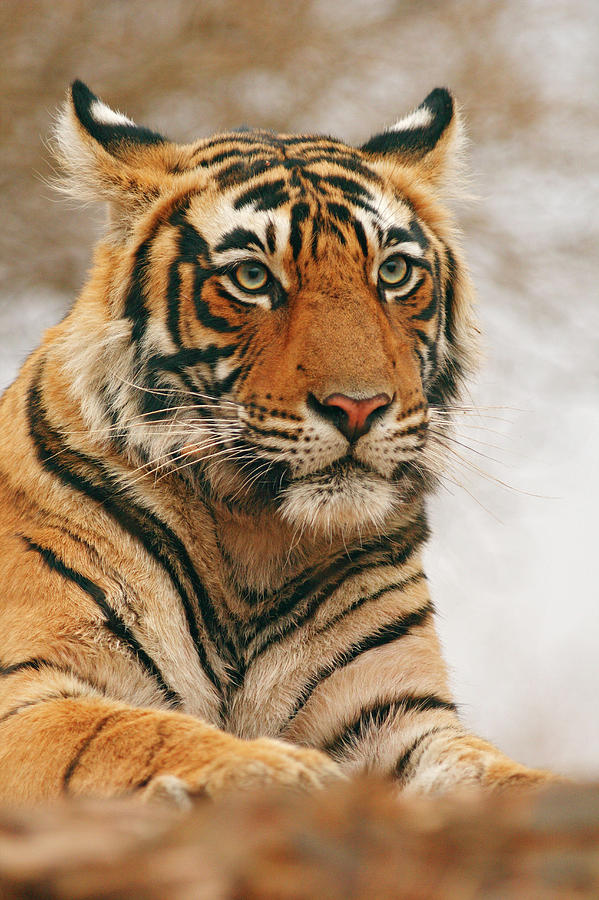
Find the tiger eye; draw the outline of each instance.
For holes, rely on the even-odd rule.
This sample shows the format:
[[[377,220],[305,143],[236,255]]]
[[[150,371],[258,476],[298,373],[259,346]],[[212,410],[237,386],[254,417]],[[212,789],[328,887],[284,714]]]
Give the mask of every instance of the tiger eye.
[[[248,292],[255,292],[259,291],[265,287],[269,278],[269,273],[267,268],[261,263],[252,261],[242,263],[236,267],[233,274],[236,281],[241,288]]]
[[[410,266],[407,260],[402,255],[397,255],[389,258],[379,267],[379,277],[382,282],[387,285],[396,286],[406,281],[410,273]]]

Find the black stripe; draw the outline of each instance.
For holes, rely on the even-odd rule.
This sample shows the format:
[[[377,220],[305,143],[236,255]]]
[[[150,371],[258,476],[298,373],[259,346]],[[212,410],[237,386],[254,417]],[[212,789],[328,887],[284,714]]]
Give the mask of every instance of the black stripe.
[[[363,210],[364,211],[369,213],[372,217],[376,217],[380,216],[380,210],[367,201],[360,198],[354,195],[345,195],[345,199],[349,202],[351,202],[353,206]]]
[[[353,179],[338,175],[327,175],[320,178],[321,182],[341,190],[344,195],[351,198],[356,197],[363,199],[372,200],[373,196],[370,190],[362,184]]]
[[[101,734],[105,727],[115,719],[121,717],[125,711],[121,710],[117,710],[110,713],[101,718],[88,736],[83,741],[77,749],[74,755],[63,773],[62,782],[62,789],[64,793],[68,792],[70,782],[83,756],[97,737]]]
[[[343,246],[344,246],[348,243],[344,234],[337,225],[333,222],[328,222],[327,225],[330,232],[335,235]]]
[[[310,210],[309,205],[303,202],[299,202],[294,204],[291,210],[291,222],[290,227],[289,242],[292,249],[294,260],[297,260],[302,247],[302,230],[301,225],[308,217]]]
[[[403,294],[393,294],[393,287],[391,286],[382,285],[382,289],[385,291],[386,295],[391,295],[391,300],[394,302],[401,303],[415,295],[422,287],[425,281],[425,276],[422,276],[409,291]],[[413,318],[417,318],[415,315]]]
[[[278,591],[278,601],[275,614],[280,618],[292,612],[300,601],[310,599],[310,595],[314,595],[308,608],[304,610],[304,621],[317,611],[320,601],[324,602],[340,585],[346,579],[372,565],[390,564],[400,566],[404,564],[421,544],[429,538],[429,532],[425,517],[421,515],[405,531],[368,542],[359,547],[339,555],[327,568],[298,576]],[[269,610],[254,620],[255,636],[262,629],[272,626],[273,610]]]
[[[420,374],[421,380],[424,385],[425,382],[425,372],[427,364],[427,361],[424,355],[418,346],[414,346],[413,349],[419,361],[420,365]],[[433,402],[429,400],[429,402]]]
[[[276,166],[289,170],[296,170],[303,169],[307,161],[305,156],[301,155],[296,156],[292,156],[277,160],[275,163]]]
[[[234,157],[239,157],[246,158],[248,151],[245,145],[243,148],[235,147],[231,149],[214,154],[210,157],[206,157],[195,163],[195,158],[199,152],[202,152],[205,148],[203,147],[194,153],[191,160],[194,167],[200,167],[205,168],[217,165],[225,161]],[[261,144],[256,144],[256,149],[262,150]]]
[[[414,240],[410,229],[398,226],[395,226],[388,229],[385,234],[384,246],[388,248],[391,244],[411,242]]]
[[[396,534],[366,544],[338,558],[325,570],[314,573],[307,577],[300,576],[278,592],[280,599],[274,608],[269,608],[252,622],[253,630],[252,640],[258,640],[268,631],[272,632],[247,655],[246,667],[271,647],[285,639],[288,635],[308,622],[344,581],[372,566],[377,567],[384,564],[402,566],[428,537],[429,533],[425,518],[421,517],[415,521],[411,529],[399,536],[400,540],[396,543]],[[292,617],[286,623],[280,623],[287,616]],[[303,608],[296,608],[305,601]],[[366,598],[361,598],[361,602],[366,602]]]
[[[460,383],[463,378],[463,371],[461,365],[455,360],[450,358],[446,360],[444,365],[437,375],[432,385],[427,390],[427,398],[431,406],[442,407],[454,399],[458,396]]]
[[[221,189],[224,189],[238,185],[266,172],[271,170],[273,163],[272,159],[259,158],[249,162],[246,159],[232,164],[216,172],[213,177]]]
[[[127,645],[130,650],[150,676],[154,678],[165,697],[174,706],[179,706],[182,702],[179,694],[168,686],[160,669],[115,610],[108,603],[105,592],[97,585],[85,576],[67,566],[52,550],[41,546],[27,537],[22,537],[25,543],[42,557],[49,568],[74,583],[92,598],[105,616],[105,624],[108,630],[123,643]]]
[[[158,722],[156,729],[156,739],[148,746],[145,760],[137,765],[137,776],[145,770],[146,774],[134,781],[130,780],[128,786],[128,791],[138,791],[147,785],[156,774],[156,768],[155,761],[157,756],[161,751],[169,740],[170,735],[164,727],[164,722]]]
[[[132,321],[131,340],[136,343],[142,338],[149,317],[144,300],[143,284],[148,266],[148,258],[150,249],[159,227],[163,223],[157,222],[149,237],[140,244],[136,251],[133,269],[125,303],[124,315]]]
[[[40,462],[44,469],[59,478],[63,483],[96,501],[129,534],[144,547],[145,551],[165,570],[181,599],[189,631],[201,664],[212,683],[220,691],[220,682],[208,660],[206,650],[200,636],[194,610],[194,601],[198,605],[212,640],[216,643],[216,619],[211,600],[195,569],[181,540],[154,514],[123,495],[123,486],[109,474],[100,463],[68,447],[50,427],[46,419],[38,383],[39,378],[31,384],[28,401],[28,410],[30,434]],[[192,593],[184,586],[183,577],[192,585]]]
[[[404,781],[408,770],[412,764],[412,758],[415,752],[427,738],[446,730],[457,730],[455,726],[440,726],[432,728],[426,731],[413,741],[404,752],[395,765],[391,773],[394,778]]]
[[[107,693],[106,689],[101,687],[97,682],[81,675],[71,667],[61,665],[43,658],[33,658],[7,666],[0,666],[0,677],[6,677],[26,671],[42,672],[45,668],[77,679],[77,681],[87,684],[94,690],[103,694]]]
[[[180,288],[181,280],[179,266],[184,263],[198,264],[201,257],[205,264],[209,262],[209,251],[208,244],[195,228],[187,220],[185,216],[190,201],[188,197],[186,204],[175,209],[169,218],[169,224],[179,230],[175,249],[176,257],[171,263],[169,267],[167,287],[167,322],[172,339],[176,344],[180,344],[179,323],[180,301]]]
[[[257,150],[262,150],[268,145],[264,134],[260,132],[252,132],[246,135],[238,132],[231,132],[222,135],[218,135],[212,138],[203,140],[201,145],[194,152],[191,159],[194,160],[200,154],[207,150],[223,144],[229,144],[234,146],[225,152],[228,153],[233,153],[238,151],[246,157],[248,153],[248,145],[254,145]],[[207,164],[211,164],[210,157]]]
[[[426,738],[436,733],[440,729],[436,728],[432,728],[422,734],[412,742],[402,755],[393,768],[393,776],[403,781],[407,769],[411,762],[412,755],[419,748]]]
[[[299,439],[299,435],[295,432],[288,432],[272,428],[265,429],[249,422],[245,425],[248,429],[258,434],[268,437],[272,437],[279,438],[293,442],[297,442]]]
[[[247,205],[254,204],[256,210],[261,210],[265,211],[275,209],[289,201],[289,195],[286,189],[286,184],[282,178],[259,185],[255,186],[245,191],[238,196],[233,204],[235,209],[240,209]]]
[[[332,618],[328,620],[324,626],[318,629],[317,634],[321,634],[325,631],[333,627],[340,621],[350,614],[364,605],[376,601],[386,594],[396,591],[403,591],[412,585],[424,580],[426,582],[426,577],[423,571],[419,571],[400,581],[392,583],[381,588],[371,594],[361,595],[345,607]],[[378,561],[373,568],[378,568],[380,564]]]
[[[17,706],[0,716],[0,724],[2,724],[9,719],[24,710],[39,704],[61,699],[76,699],[77,695],[72,693],[68,693],[65,691],[57,691],[45,695],[35,700],[28,701]]]
[[[426,347],[428,350],[432,347],[434,343],[434,339],[428,335],[420,329],[416,328],[415,333],[420,340]]]
[[[418,243],[424,252],[429,246],[429,242],[420,224],[416,218],[413,218],[407,228],[399,226],[394,226],[388,229],[385,233],[384,245],[388,246],[393,243],[400,243],[413,242]]]
[[[431,366],[429,372],[429,381],[433,379],[438,369],[439,363],[439,347],[442,323],[442,316],[437,316],[435,323],[435,327],[434,346],[432,354]],[[440,269],[438,252],[435,250],[434,254],[433,277],[433,282],[432,289],[433,295],[437,301],[437,306],[440,307],[441,289],[439,274]]]
[[[211,270],[205,269],[198,265],[195,271],[193,292],[196,315],[200,323],[205,327],[220,333],[232,333],[238,331],[240,326],[230,322],[225,317],[213,314],[203,296],[204,283],[214,274]]]
[[[414,320],[426,322],[430,321],[437,311],[438,305],[436,291],[433,291],[431,299],[428,305],[419,313],[412,316]]]
[[[147,237],[141,243],[135,252],[132,272],[125,302],[124,315],[131,320],[132,324],[131,338],[133,342],[139,342],[143,336],[149,316],[144,299],[144,284],[148,270],[150,250],[158,232],[165,223],[164,217],[159,217],[154,223]],[[177,217],[177,209],[171,216]]]
[[[320,233],[325,230],[325,225],[321,211],[321,206],[318,200],[316,200],[316,208],[313,213],[310,225],[311,225],[311,232],[310,249],[313,260],[318,260],[318,242]]]
[[[409,634],[411,630],[424,624],[429,618],[433,611],[433,607],[430,601],[421,608],[380,627],[371,634],[364,637],[353,644],[341,653],[330,663],[320,668],[303,688],[289,717],[290,722],[306,704],[314,691],[318,687],[332,675],[349,665],[356,659],[364,653],[395,641]],[[403,590],[406,586],[406,581],[379,591],[378,596],[393,589]],[[372,595],[362,601],[373,600],[377,595]]]
[[[155,355],[149,358],[147,365],[148,371],[178,372],[184,368],[193,367],[203,364],[214,365],[222,359],[230,358],[236,351],[235,345],[228,345],[221,347],[211,344],[201,349],[197,348],[184,348],[173,354],[167,355]]]
[[[335,148],[331,148],[331,152],[327,153],[323,153],[319,152],[320,148],[318,146],[314,148],[314,152],[306,153],[307,157],[307,161],[309,165],[321,162],[327,162],[362,176],[376,184],[381,184],[383,179],[372,169],[367,166],[359,159],[340,152]]]
[[[424,270],[428,272],[432,275],[433,273],[433,268],[428,260],[419,256],[413,256],[406,252],[404,256],[412,265],[416,267]]]
[[[216,252],[224,252],[228,250],[235,249],[243,250],[257,247],[264,251],[264,246],[261,240],[255,232],[241,227],[237,227],[226,234],[215,248]]]
[[[275,227],[273,222],[269,222],[267,226],[266,233],[266,239],[268,248],[271,254],[274,254],[276,247],[276,234]]]
[[[455,284],[457,277],[457,265],[455,257],[447,245],[444,245],[448,269],[448,279],[445,288],[445,334],[447,341],[451,344],[455,344]]]
[[[238,309],[244,309],[247,313],[248,305],[247,300],[242,301],[234,294],[229,291],[224,285],[217,281],[214,285],[217,295],[228,303],[234,304]],[[230,267],[226,266],[216,268],[216,271],[218,275],[230,278],[231,274]],[[235,326],[234,330],[239,330],[239,326]],[[251,305],[253,301],[249,301]]]
[[[425,432],[428,426],[428,422],[421,422],[421,423],[405,427],[398,432],[398,435],[402,437],[415,435],[421,434]]]
[[[238,381],[238,391],[240,391],[243,385],[252,372],[257,360],[264,354],[265,347],[256,347],[250,348],[250,339],[247,339],[239,345],[239,352],[240,356],[244,357],[244,361],[241,366],[241,370]],[[251,401],[247,406],[252,406]]]
[[[167,324],[171,338],[177,346],[181,344],[181,338],[179,328],[180,304],[180,296],[181,278],[179,270],[179,261],[175,260],[169,267],[166,298],[167,302]]]
[[[292,135],[284,137],[277,136],[275,140],[279,145],[289,146],[305,144],[308,151],[314,147],[317,151],[325,151],[336,152],[340,150],[347,152],[347,147],[343,142],[329,136],[324,137],[317,135]]]
[[[47,660],[42,658],[36,658],[5,666],[0,666],[0,677],[9,676],[16,673],[30,669],[39,672],[42,668],[49,667],[54,669],[58,669],[61,673],[67,674],[71,674],[71,671]]]
[[[368,243],[364,229],[362,224],[358,219],[354,219],[352,224],[359,244],[365,257],[369,256],[368,255]]]
[[[445,710],[453,712],[457,712],[455,704],[432,695],[415,696],[410,694],[382,704],[376,704],[362,711],[356,719],[322,747],[324,751],[334,755],[343,753],[344,749],[365,737],[371,728],[381,728],[390,717],[400,713],[405,714],[409,712],[424,712],[434,710]]]
[[[429,247],[429,241],[425,234],[421,225],[417,219],[413,218],[410,223],[409,228],[411,239],[417,242],[424,251]]]
[[[341,222],[346,223],[350,220],[351,216],[349,208],[345,205],[332,202],[327,202],[327,209],[328,213]]]

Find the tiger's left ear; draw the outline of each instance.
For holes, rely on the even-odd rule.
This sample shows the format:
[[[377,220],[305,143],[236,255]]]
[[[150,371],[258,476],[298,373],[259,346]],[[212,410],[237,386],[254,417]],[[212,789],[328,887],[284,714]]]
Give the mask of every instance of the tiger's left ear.
[[[59,115],[54,134],[55,154],[68,176],[58,182],[59,189],[78,200],[86,202],[100,200],[108,201],[110,229],[114,237],[125,236],[137,215],[166,188],[172,183],[173,161],[177,154],[177,146],[152,130],[135,124],[131,119],[107,106],[80,81],[75,81],[70,87],[65,104]]]
[[[376,156],[393,158],[408,166],[416,168],[421,176],[435,186],[441,185],[460,162],[460,153],[464,138],[461,120],[451,93],[446,88],[435,88],[416,109],[398,121],[386,131],[373,137],[361,147],[362,151]]]

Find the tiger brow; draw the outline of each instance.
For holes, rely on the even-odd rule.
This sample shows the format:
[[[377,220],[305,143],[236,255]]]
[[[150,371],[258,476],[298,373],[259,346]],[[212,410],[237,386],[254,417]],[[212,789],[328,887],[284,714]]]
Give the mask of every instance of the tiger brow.
[[[224,236],[220,243],[214,248],[218,252],[222,252],[233,249],[238,249],[242,250],[257,247],[264,252],[264,245],[258,236],[253,232],[247,229],[241,228],[235,228]]]
[[[422,230],[414,219],[407,228],[399,226],[395,226],[387,230],[385,238],[384,245],[386,247],[396,243],[416,243],[424,252],[428,246],[428,242]]]

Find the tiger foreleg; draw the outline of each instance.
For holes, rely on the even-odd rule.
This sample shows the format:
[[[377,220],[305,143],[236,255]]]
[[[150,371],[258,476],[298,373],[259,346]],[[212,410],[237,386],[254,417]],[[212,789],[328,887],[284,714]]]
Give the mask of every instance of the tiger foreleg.
[[[535,787],[551,781],[558,781],[558,777],[547,771],[532,769],[514,761],[490,743],[471,734],[450,728],[426,731],[412,742],[402,754],[392,773],[405,792],[441,792],[462,786],[478,786],[488,789],[501,789],[511,787]]]
[[[187,795],[216,796],[238,790],[274,785],[299,788],[316,788],[340,774],[335,763],[318,751],[302,748],[274,739],[241,740],[195,718],[179,713],[136,708],[102,699],[63,696],[50,698],[46,696],[22,703],[0,715],[0,800],[11,802],[37,802],[65,795],[91,795],[106,797],[136,792],[143,798],[164,797],[179,801]]]

